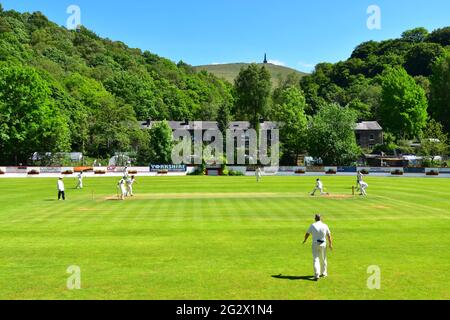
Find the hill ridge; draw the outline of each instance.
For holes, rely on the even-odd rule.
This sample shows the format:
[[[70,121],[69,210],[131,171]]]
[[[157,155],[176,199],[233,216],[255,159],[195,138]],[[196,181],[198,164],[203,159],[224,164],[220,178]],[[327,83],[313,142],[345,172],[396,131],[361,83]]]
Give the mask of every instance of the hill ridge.
[[[233,83],[238,74],[242,67],[246,67],[253,63],[238,62],[234,63],[230,63],[214,64],[194,66],[194,70],[200,71],[204,70],[213,74],[218,77],[226,80],[231,83]],[[308,74],[298,70],[285,66],[276,65],[271,63],[254,63],[260,66],[265,66],[271,74],[273,87],[277,87],[280,83],[280,78],[284,81],[289,74],[296,74],[302,77]]]

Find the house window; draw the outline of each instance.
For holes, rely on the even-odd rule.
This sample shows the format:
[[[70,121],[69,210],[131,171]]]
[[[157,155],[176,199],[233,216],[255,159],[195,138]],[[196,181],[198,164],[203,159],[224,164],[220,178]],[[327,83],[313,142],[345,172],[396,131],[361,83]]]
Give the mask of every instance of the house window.
[[[370,141],[374,141],[375,139],[374,135],[372,133],[370,136]]]
[[[369,144],[369,150],[373,150],[374,149],[374,145],[373,144]]]

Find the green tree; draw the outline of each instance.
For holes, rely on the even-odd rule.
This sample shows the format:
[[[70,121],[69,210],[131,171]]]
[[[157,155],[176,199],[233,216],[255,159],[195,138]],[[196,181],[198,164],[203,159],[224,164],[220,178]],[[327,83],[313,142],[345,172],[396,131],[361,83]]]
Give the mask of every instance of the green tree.
[[[433,75],[431,76],[430,97],[430,110],[432,117],[442,124],[446,132],[450,134],[450,51],[445,51],[447,52],[438,59],[433,67]]]
[[[89,134],[89,144],[86,148],[87,152],[91,155],[102,158],[111,156],[118,152],[127,152],[137,148],[141,140],[140,130],[133,108],[129,105],[125,105],[115,99],[113,95],[106,91],[102,84],[90,78],[85,77],[79,74],[74,74],[66,79],[66,86],[73,97],[82,103],[86,107],[89,126],[88,130]]]
[[[281,161],[287,164],[296,164],[299,155],[306,150],[307,146],[306,139],[308,119],[305,113],[306,101],[304,96],[300,89],[293,87],[288,87],[280,92],[273,109],[273,119],[281,124],[280,134],[280,138],[282,158]]]
[[[379,112],[379,117],[381,118],[384,128],[396,135],[397,137],[408,138],[413,138],[419,136],[426,123],[428,115],[427,112],[428,104],[425,92],[403,68],[389,69],[383,76],[382,81],[382,97]]]
[[[356,111],[358,116],[357,115],[357,120],[360,121],[366,121],[372,118],[371,108],[368,104],[363,102],[358,99],[355,99],[350,102],[347,106],[349,108]]]
[[[408,30],[402,33],[402,39],[409,42],[418,43],[425,41],[429,34],[429,32],[426,28],[420,27],[419,27],[409,30]]]
[[[396,155],[396,154],[398,147],[396,143],[396,139],[394,135],[388,132],[385,132],[383,136],[383,144],[380,144],[376,145],[372,151],[372,154],[381,154],[392,155]]]
[[[265,114],[271,91],[271,78],[270,74],[264,66],[260,67],[256,64],[251,64],[246,68],[242,68],[238,76],[235,81],[235,85],[237,113],[250,120],[253,128],[258,129],[259,127],[260,117]]]
[[[375,55],[378,49],[379,45],[379,43],[375,41],[369,41],[363,43],[356,47],[351,56],[351,58],[355,58],[366,59],[371,55]]]
[[[173,137],[172,130],[169,125],[167,121],[162,121],[157,123],[150,129],[149,136],[150,162],[153,164],[171,164],[172,162],[171,156],[172,156],[173,141]]]
[[[431,83],[428,77],[422,76],[416,76],[414,78],[417,84],[424,89],[425,92],[427,96],[428,99],[430,94],[430,89]]]
[[[148,75],[139,75],[128,72],[120,72],[118,73],[114,73],[113,77],[106,80],[104,84],[106,89],[110,92],[114,94],[117,98],[122,100],[124,104],[128,104],[132,105],[138,118],[145,121],[148,118],[155,119],[159,119],[159,113],[156,109],[156,100],[154,96],[155,86],[152,78]]]
[[[33,152],[54,152],[67,151],[70,146],[70,134],[68,129],[67,120],[56,106],[50,95],[51,94],[48,84],[34,69],[17,65],[11,65],[3,63],[0,67],[0,147],[1,151],[0,160],[5,163],[27,163]]]
[[[217,121],[219,130],[220,130],[225,138],[226,130],[229,129],[230,123],[232,120],[231,112],[230,107],[224,104],[223,104],[219,109],[216,121]]]
[[[104,158],[117,152],[128,152],[146,149],[141,143],[144,138],[135,117],[143,120],[149,117],[153,120],[174,119],[211,120],[217,118],[218,110],[221,105],[233,105],[233,85],[222,80],[207,72],[196,72],[194,68],[182,62],[177,65],[171,61],[151,53],[131,48],[121,42],[101,38],[93,32],[83,27],[77,31],[70,31],[51,22],[41,13],[21,13],[12,10],[0,12],[0,61],[13,61],[17,64],[36,69],[48,84],[50,91],[49,100],[65,119],[71,133],[72,150],[81,151],[87,156]],[[2,137],[6,137],[6,114],[0,115]]]
[[[356,144],[355,127],[357,115],[355,111],[348,108],[343,108],[336,104],[328,104],[321,107],[318,113],[310,120],[308,131],[308,150],[310,155],[316,158],[321,158],[325,165],[349,165],[356,161],[361,152],[360,148]]]
[[[444,50],[439,44],[431,43],[419,43],[410,49],[406,55],[404,66],[408,73],[413,76],[417,76],[421,75],[429,77],[432,73],[432,67],[436,60],[438,58],[443,54]]]
[[[448,141],[448,136],[443,130],[443,126],[439,123],[432,119],[428,123],[422,135],[421,139],[421,143],[420,154],[426,156],[432,157],[432,161],[437,156],[447,156],[449,149]]]
[[[444,27],[446,28],[437,29],[432,32],[428,37],[426,41],[436,43],[438,43],[444,47],[450,45],[450,27]]]

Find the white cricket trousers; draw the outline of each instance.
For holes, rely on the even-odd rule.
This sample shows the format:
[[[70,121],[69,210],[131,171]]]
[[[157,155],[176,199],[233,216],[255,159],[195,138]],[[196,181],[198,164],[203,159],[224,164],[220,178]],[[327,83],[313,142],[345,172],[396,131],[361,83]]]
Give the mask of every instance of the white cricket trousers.
[[[327,276],[327,259],[326,250],[327,250],[326,246],[319,245],[317,244],[313,244],[312,248],[313,260],[313,265],[315,274],[315,278],[318,278],[322,275]]]
[[[321,188],[317,187],[313,190],[312,195],[316,195],[314,194],[318,191],[320,191],[320,194],[323,195],[325,193],[323,189],[324,188]]]
[[[361,182],[360,185],[361,192],[363,195],[367,195],[366,190],[368,188],[368,184],[364,182]]]

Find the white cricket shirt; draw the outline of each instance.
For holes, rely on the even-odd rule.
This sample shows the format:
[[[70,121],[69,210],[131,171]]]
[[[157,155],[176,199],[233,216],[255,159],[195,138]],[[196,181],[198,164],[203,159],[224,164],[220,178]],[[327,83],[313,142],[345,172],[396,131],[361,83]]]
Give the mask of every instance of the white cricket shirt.
[[[62,180],[58,180],[57,184],[58,190],[59,191],[65,191],[64,182]]]
[[[320,221],[311,225],[308,230],[307,233],[312,235],[313,240],[313,244],[321,245],[322,246],[326,246],[326,239],[327,235],[330,235],[331,233],[327,225]]]

